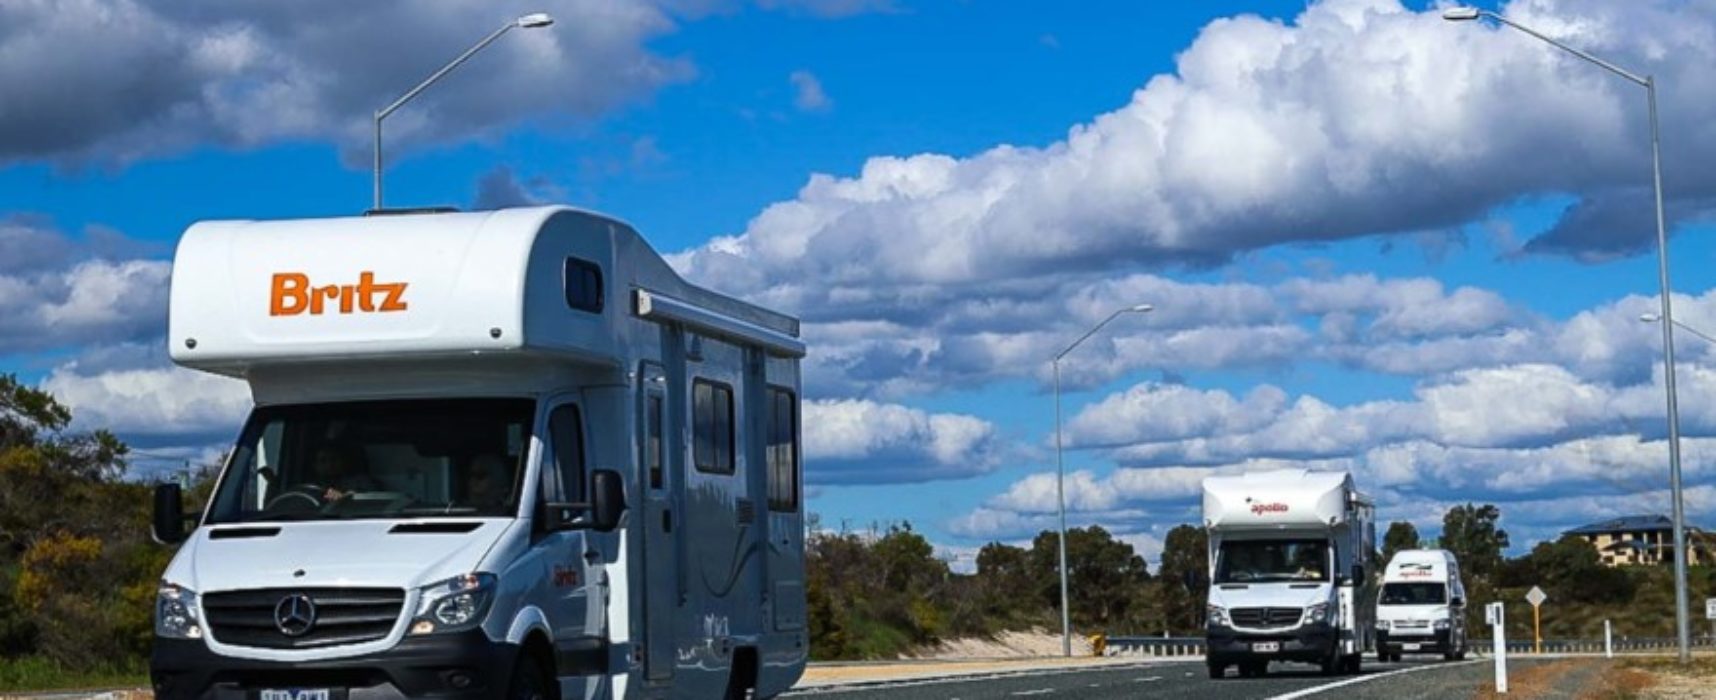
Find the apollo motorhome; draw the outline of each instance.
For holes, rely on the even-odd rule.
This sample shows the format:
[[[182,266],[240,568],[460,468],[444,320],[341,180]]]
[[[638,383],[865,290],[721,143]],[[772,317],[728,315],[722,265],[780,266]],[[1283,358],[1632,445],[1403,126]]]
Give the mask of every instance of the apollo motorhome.
[[[800,461],[798,321],[687,283],[626,223],[560,206],[475,213],[439,213],[270,222],[232,221],[197,223],[179,241],[172,278],[168,343],[176,364],[247,381],[255,403],[204,510],[187,518],[176,485],[156,491],[155,537],[182,544],[161,580],[150,674],[158,699],[357,700],[364,698],[734,698],[775,696],[795,684],[807,659]]]
[[[1447,550],[1405,550],[1396,553],[1385,568],[1376,611],[1377,642],[1376,650],[1379,661],[1399,660],[1403,653],[1426,653],[1441,654],[1450,661],[1464,658],[1468,645],[1465,615],[1466,595],[1456,557]]]
[[[1284,470],[1205,478],[1203,485],[1203,514],[1208,533],[1210,582],[1206,626],[1206,661],[1210,677],[1222,678],[1230,666],[1249,678],[1265,674],[1271,661],[1318,663],[1325,674],[1357,673],[1373,636],[1370,575],[1375,538],[1373,505],[1355,489],[1351,476],[1343,472]]]

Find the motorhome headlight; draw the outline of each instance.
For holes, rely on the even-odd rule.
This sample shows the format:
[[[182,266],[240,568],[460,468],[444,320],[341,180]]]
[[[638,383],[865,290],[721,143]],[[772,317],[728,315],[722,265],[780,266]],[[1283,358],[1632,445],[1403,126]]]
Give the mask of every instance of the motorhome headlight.
[[[1206,607],[1207,620],[1209,625],[1220,626],[1231,626],[1225,608],[1211,604]]]
[[[497,578],[493,574],[478,573],[464,575],[436,583],[421,589],[415,618],[409,630],[410,634],[417,635],[465,630],[480,624],[492,603]]]
[[[1377,629],[1384,630],[1389,630],[1391,627],[1391,621],[1383,619],[1376,620],[1376,625]]]
[[[1329,612],[1330,606],[1326,603],[1320,603],[1305,608],[1304,619],[1304,624],[1319,624],[1329,621]]]
[[[158,589],[155,611],[155,632],[158,637],[168,639],[201,639],[203,634],[198,613],[198,597],[196,593],[179,585],[164,582]]]
[[[1433,622],[1434,629],[1439,630],[1446,630],[1451,627],[1450,620],[1446,619],[1438,619]]]

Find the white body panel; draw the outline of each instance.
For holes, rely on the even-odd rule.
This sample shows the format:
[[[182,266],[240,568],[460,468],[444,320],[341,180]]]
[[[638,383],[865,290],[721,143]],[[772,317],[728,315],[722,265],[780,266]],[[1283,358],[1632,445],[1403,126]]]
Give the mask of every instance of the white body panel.
[[[498,576],[498,593],[480,629],[495,643],[522,644],[541,634],[557,646],[599,638],[608,652],[604,674],[561,674],[562,697],[708,697],[722,692],[733,674],[751,675],[758,695],[773,696],[796,683],[807,657],[803,587],[803,512],[798,449],[799,329],[797,320],[685,283],[631,227],[611,219],[559,206],[488,212],[269,222],[199,222],[181,240],[173,273],[168,343],[175,363],[247,380],[260,414],[278,408],[360,401],[495,398],[531,400],[535,409],[516,514],[482,518],[469,532],[398,534],[389,531],[411,519],[262,523],[279,531],[268,536],[210,537],[246,525],[216,524],[209,513],[169,565],[163,581],[200,593],[346,587],[404,589],[406,598],[399,622],[386,638],[360,644],[284,650],[206,643],[222,657],[306,663],[384,653],[406,636],[420,587],[474,572]],[[560,497],[549,414],[565,406],[578,406],[586,467],[622,475],[628,510],[617,532],[542,532],[535,505]],[[699,380],[723,382],[733,393],[731,473],[707,474],[694,469],[691,386]],[[792,397],[792,502],[775,504],[767,410],[781,391]],[[575,260],[600,270],[597,308],[576,308],[568,287]],[[652,448],[659,451],[660,476],[649,468]]]
[[[1464,610],[1466,595],[1458,562],[1454,554],[1446,550],[1403,550],[1396,553],[1385,568],[1382,583],[1385,594],[1388,584],[1424,584],[1438,587],[1443,603],[1411,604],[1388,603],[1386,598],[1379,595],[1376,612],[1377,624],[1388,630],[1391,640],[1409,644],[1423,644],[1434,638],[1439,630],[1447,630],[1456,649],[1464,649],[1467,637]],[[1420,649],[1405,649],[1412,653]]]

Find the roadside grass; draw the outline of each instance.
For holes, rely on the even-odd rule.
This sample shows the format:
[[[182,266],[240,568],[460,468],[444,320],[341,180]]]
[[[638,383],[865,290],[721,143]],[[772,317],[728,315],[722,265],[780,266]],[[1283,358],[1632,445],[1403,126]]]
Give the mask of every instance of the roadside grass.
[[[140,688],[149,686],[146,669],[140,667],[131,668],[119,667],[96,669],[68,669],[48,659],[34,656],[15,658],[0,658],[0,693],[123,687]]]
[[[1493,682],[1486,682],[1474,696],[1475,700],[1528,700],[1533,698],[1548,697],[1556,691],[1559,680],[1578,665],[1572,661],[1565,660],[1518,666],[1509,669],[1508,680],[1509,690],[1508,694],[1497,694]]]
[[[1705,655],[1697,655],[1690,666],[1683,667],[1672,656],[1662,656],[1628,659],[1621,664],[1621,670],[1644,678],[1646,684],[1631,695],[1601,696],[1621,700],[1630,700],[1634,698],[1716,698],[1716,657]]]

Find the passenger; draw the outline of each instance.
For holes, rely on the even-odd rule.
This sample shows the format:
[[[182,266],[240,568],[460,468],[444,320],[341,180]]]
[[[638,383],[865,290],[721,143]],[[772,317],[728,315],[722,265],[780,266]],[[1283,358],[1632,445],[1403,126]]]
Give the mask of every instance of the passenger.
[[[511,488],[507,460],[490,452],[476,456],[472,459],[468,468],[465,497],[468,505],[480,510],[491,510],[504,506],[510,495]]]
[[[315,484],[324,488],[323,499],[327,501],[341,500],[356,492],[381,490],[381,486],[369,473],[365,453],[360,446],[348,443],[326,443],[317,450],[312,464],[315,475]]]

